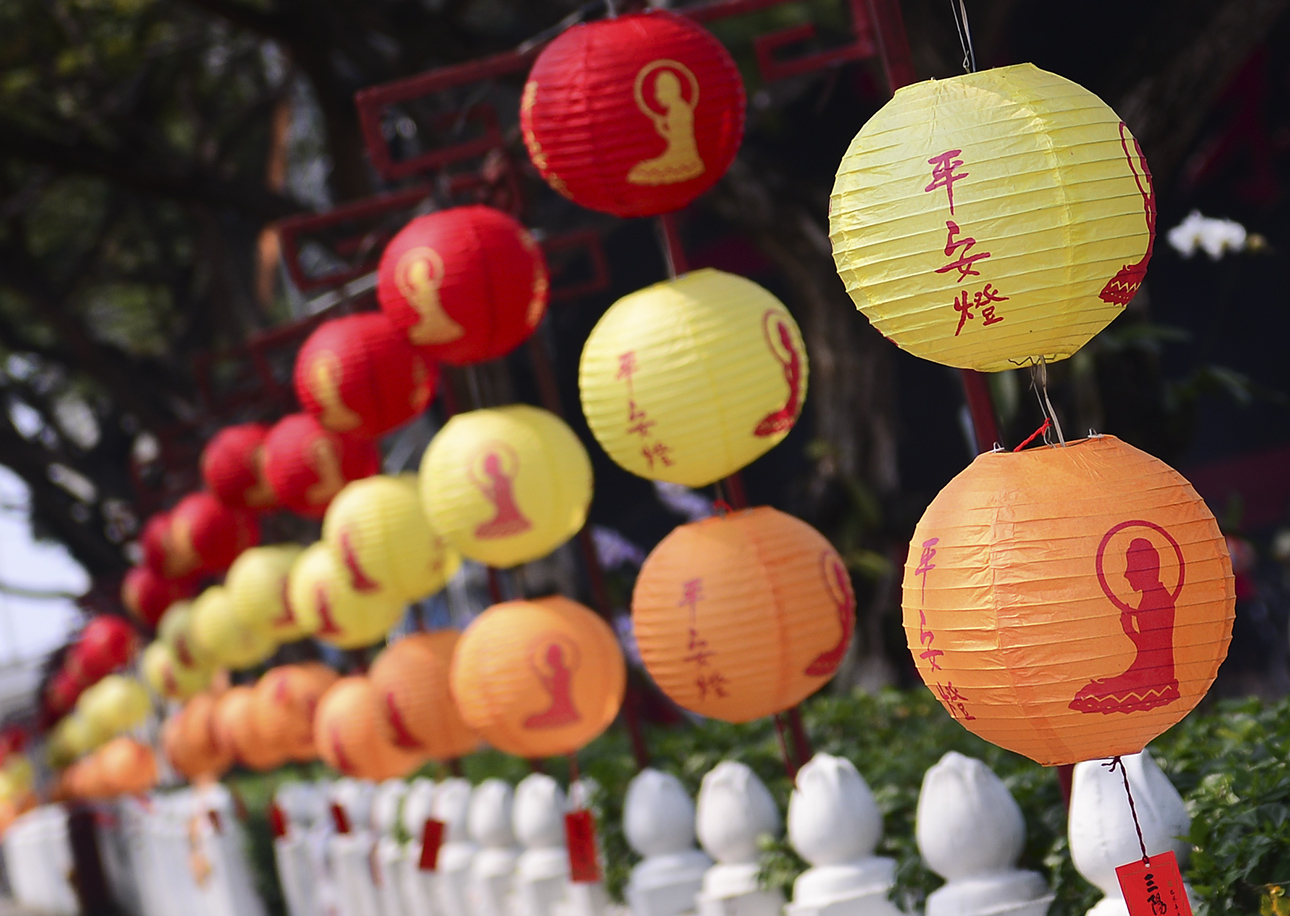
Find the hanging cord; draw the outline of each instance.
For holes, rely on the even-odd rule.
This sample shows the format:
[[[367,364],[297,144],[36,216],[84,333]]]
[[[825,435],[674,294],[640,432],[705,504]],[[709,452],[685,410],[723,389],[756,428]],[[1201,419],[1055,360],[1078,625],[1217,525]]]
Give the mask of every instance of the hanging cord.
[[[616,0],[604,0],[604,4],[606,8],[606,18],[613,19],[617,18],[618,13]]]
[[[1144,864],[1150,868],[1151,861],[1146,849],[1142,831],[1131,790],[1126,768],[1121,757],[1117,755],[1101,765],[1113,773],[1118,768],[1121,772],[1131,814],[1141,851]]]
[[[1033,433],[1012,450],[1015,452],[1019,452],[1041,435],[1046,434],[1051,427],[1051,422],[1046,416],[1042,425]]]
[[[584,20],[596,9],[606,6],[606,0],[590,0],[550,27],[536,34],[516,47],[516,53],[523,54],[553,38],[575,24]],[[614,17],[616,13],[613,3],[609,1],[610,18]]]
[[[966,73],[974,73],[977,69],[975,55],[966,7],[965,0],[958,0],[957,5],[959,9],[955,9],[955,0],[950,0],[952,12],[964,56],[962,65]]]
[[[1031,370],[1031,387],[1035,392],[1042,413],[1051,424],[1061,446],[1065,447],[1066,443],[1060,423],[1048,395],[1047,386],[1047,371],[1046,362],[1042,356],[1037,363],[1032,363]],[[1047,431],[1041,427],[1046,444],[1052,444]]]

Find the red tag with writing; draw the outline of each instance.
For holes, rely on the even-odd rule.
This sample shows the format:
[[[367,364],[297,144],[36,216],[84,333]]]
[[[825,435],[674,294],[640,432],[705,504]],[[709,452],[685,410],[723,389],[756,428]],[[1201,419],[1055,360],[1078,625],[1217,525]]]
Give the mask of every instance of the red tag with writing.
[[[422,871],[437,871],[437,859],[442,842],[445,828],[444,822],[431,818],[425,821],[422,838],[422,844],[418,867]]]
[[[331,812],[334,825],[336,832],[340,834],[348,834],[350,831],[350,826],[348,818],[342,806],[338,803],[331,803]]]
[[[1149,864],[1140,860],[1118,867],[1116,873],[1123,892],[1130,916],[1192,916],[1192,910],[1183,886],[1183,882],[1174,852],[1170,851],[1151,857]]]
[[[276,839],[283,838],[287,832],[287,824],[285,815],[282,809],[275,803],[270,803],[268,810],[268,818],[272,833],[272,836]]]
[[[594,817],[589,810],[582,809],[566,813],[565,818],[565,830],[570,866],[570,881],[574,883],[596,883],[601,878],[597,855]]]

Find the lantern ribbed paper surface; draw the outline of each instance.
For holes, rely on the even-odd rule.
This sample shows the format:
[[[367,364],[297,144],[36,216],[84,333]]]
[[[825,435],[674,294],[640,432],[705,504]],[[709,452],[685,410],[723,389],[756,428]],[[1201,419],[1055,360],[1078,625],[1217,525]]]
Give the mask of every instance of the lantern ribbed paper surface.
[[[663,9],[575,25],[557,36],[539,56],[525,85],[520,113],[523,136],[532,161],[553,189],[584,207],[625,217],[654,215],[680,209],[714,184],[726,171],[736,154],[743,135],[745,96],[740,74],[728,52],[716,38],[691,20]]]
[[[314,740],[313,727],[317,706],[321,698],[340,676],[334,671],[321,663],[308,663],[300,665],[279,666],[266,673],[256,685],[257,699],[256,714],[257,726],[261,732],[282,745],[290,758],[301,762],[316,759],[318,755]]]
[[[83,714],[101,730],[111,734],[117,734],[131,729],[145,721],[151,709],[151,704],[144,686],[133,678],[120,675],[109,675],[90,688],[81,698],[84,705]]]
[[[505,213],[490,207],[476,205],[443,210],[414,219],[390,241],[379,264],[377,295],[383,311],[411,343],[432,359],[461,367],[506,355],[531,335],[545,312],[549,295],[549,279],[545,257],[527,229]]]
[[[419,600],[442,589],[460,566],[460,557],[447,541],[432,528],[421,502],[416,475],[406,474],[397,476],[378,475],[351,483],[335,498],[324,517],[323,538],[348,572],[350,587],[359,592],[385,591],[408,601]]]
[[[338,680],[325,694],[319,704],[315,721],[315,739],[321,760],[344,775],[362,779],[379,780],[404,777],[425,761],[424,754],[398,747],[383,714],[381,702],[375,687],[364,677],[348,677]]]
[[[375,474],[380,470],[380,452],[372,441],[325,430],[310,414],[292,414],[279,421],[270,431],[265,441],[265,475],[283,508],[309,518],[321,518],[331,500],[348,482]]]
[[[201,473],[206,486],[224,505],[237,509],[264,510],[273,508],[278,501],[263,474],[263,446],[269,428],[258,422],[223,428],[206,444],[201,457]]]
[[[303,627],[317,639],[341,648],[357,648],[378,642],[398,623],[405,610],[406,603],[402,598],[382,591],[358,592],[349,585],[349,575],[326,543],[318,542],[305,550],[293,565],[288,582],[289,601],[295,615]]]
[[[783,304],[763,288],[744,278],[707,268],[653,285],[620,299],[602,317],[587,340],[581,358],[579,380],[583,409],[596,439],[619,465],[639,476],[702,487],[734,473],[781,441],[795,424],[807,392],[807,358],[800,331]]]
[[[144,552],[145,564],[166,579],[184,579],[195,575],[201,571],[201,562],[193,547],[191,540],[191,529],[186,526],[177,531],[172,530],[170,513],[164,512],[152,515],[142,530],[140,542]]]
[[[220,742],[215,719],[218,698],[209,693],[201,693],[189,700],[182,710],[181,735],[193,759],[197,776],[219,778],[233,763],[233,750]]]
[[[109,742],[98,752],[105,782],[113,794],[142,794],[155,786],[158,779],[158,769],[154,753],[148,745],[127,737],[121,737]]]
[[[586,451],[572,430],[553,413],[523,404],[458,413],[436,435],[425,452],[420,469],[421,496],[432,526],[467,558],[505,569],[535,559],[552,552],[582,528],[592,494],[591,464]]]
[[[208,688],[212,677],[211,669],[181,664],[170,646],[158,641],[149,645],[143,654],[141,666],[144,679],[153,692],[165,699],[183,701]]]
[[[309,632],[296,617],[289,602],[288,581],[290,570],[303,551],[299,545],[286,544],[247,549],[228,570],[225,583],[232,605],[234,616],[242,626],[267,632],[277,643],[291,642],[308,636]]]
[[[155,627],[169,606],[176,601],[193,596],[194,587],[190,580],[166,580],[149,566],[137,566],[130,569],[124,577],[121,593],[122,604],[136,619],[150,627]]]
[[[1186,715],[1208,690],[1227,651],[1233,621],[1234,587],[1228,552],[1213,516],[1187,481],[1159,460],[1107,435],[1056,447],[982,454],[935,497],[916,528],[904,572],[904,626],[920,675],[960,724],[987,740],[1049,766],[1134,753]]]
[[[277,645],[267,629],[245,626],[236,617],[227,589],[222,586],[211,586],[194,601],[189,626],[193,654],[198,662],[237,670],[255,666],[271,656]]]
[[[832,677],[848,648],[854,628],[854,597],[848,574],[837,552],[819,532],[800,520],[765,506],[679,526],[660,543],[644,562],[632,596],[632,622],[642,659],[652,678],[667,695],[684,708],[725,721],[743,722],[785,710],[819,689]]]
[[[373,439],[401,425],[423,411],[430,402],[437,372],[384,313],[365,313],[333,319],[319,326],[302,345],[295,362],[294,379],[296,393],[301,405],[327,429]]]
[[[285,748],[271,739],[281,736],[261,734],[257,726],[256,711],[257,700],[254,688],[246,685],[239,685],[231,688],[220,696],[215,706],[213,724],[217,741],[221,747],[228,749],[239,762],[252,769],[264,771],[276,768],[286,762],[288,758]]]
[[[1056,75],[1022,64],[903,87],[858,133],[840,164],[830,204],[830,232],[837,269],[858,307],[881,333],[912,354],[951,366],[989,371],[1069,357],[1121,312],[1142,281],[1153,246],[1156,208],[1150,175],[1138,144],[1120,118],[1094,94]]]
[[[455,630],[441,630],[430,633],[413,634],[393,644],[379,655],[370,670],[369,677],[381,700],[386,718],[400,747],[420,751],[431,759],[442,761],[460,757],[475,750],[480,740],[463,721],[450,692],[449,677],[452,656],[461,634]]]
[[[529,601],[511,601],[492,606],[471,623],[456,646],[450,672],[451,691],[464,722],[490,744],[506,752],[530,758],[572,753],[594,739],[610,725],[623,702],[626,680],[625,662],[613,630],[589,608],[557,596]]]
[[[68,656],[67,669],[71,675],[85,685],[93,683],[132,660],[140,644],[134,630],[124,618],[105,614],[96,615],[86,626],[73,649]]]
[[[260,535],[259,526],[254,516],[245,511],[228,508],[210,493],[204,491],[188,495],[178,503],[170,513],[171,536],[182,543],[189,545],[197,557],[202,570],[217,573],[225,571],[242,551],[259,543]]]

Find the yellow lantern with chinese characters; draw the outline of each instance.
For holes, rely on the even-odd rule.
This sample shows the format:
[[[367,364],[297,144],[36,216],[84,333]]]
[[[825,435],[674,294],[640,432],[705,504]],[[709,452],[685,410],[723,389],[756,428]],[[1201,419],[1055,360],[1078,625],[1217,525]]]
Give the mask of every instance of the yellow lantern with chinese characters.
[[[837,269],[856,304],[882,334],[915,355],[955,367],[994,371],[1067,358],[1121,313],[1142,282],[1154,244],[1156,201],[1145,157],[1123,121],[1097,96],[1062,77],[1022,64],[905,86],[862,127],[841,162],[830,202],[830,235]]]
[[[421,503],[415,474],[394,476],[379,475],[351,482],[334,498],[324,518],[323,536],[349,575],[351,587],[360,592],[384,590],[407,601],[417,601],[442,589],[460,566],[460,555],[432,527]]]
[[[349,575],[326,542],[317,542],[302,553],[292,567],[288,584],[290,604],[299,620],[319,640],[344,649],[363,647],[380,641],[398,622],[404,613],[406,602],[400,597],[380,590],[360,591],[351,587]]]
[[[211,586],[194,601],[190,629],[194,654],[199,662],[234,669],[248,668],[263,662],[273,654],[277,644],[266,628],[244,626],[235,615],[227,589],[222,586]]]
[[[183,665],[168,644],[158,641],[148,645],[143,654],[141,663],[142,677],[155,694],[165,699],[183,701],[208,688],[213,675],[212,670],[207,667]]]
[[[235,617],[242,626],[267,632],[277,643],[290,642],[307,637],[311,633],[293,613],[288,596],[288,576],[293,565],[303,551],[299,545],[284,544],[250,549],[243,552],[228,570],[225,583]]]
[[[432,526],[466,557],[496,567],[507,568],[545,556],[578,532],[585,521],[592,491],[591,465],[584,447],[566,423],[548,411],[524,404],[460,413],[450,419],[427,447],[420,469],[421,496]]]
[[[114,736],[145,722],[151,707],[150,700],[142,684],[133,678],[115,673],[104,678],[84,693],[77,705],[78,711],[99,730]]]
[[[602,317],[590,335],[582,353],[579,382],[584,413],[596,439],[617,464],[642,477],[701,487],[734,473],[784,439],[800,414],[807,387],[807,358],[800,331],[783,304],[763,288],[744,278],[707,268],[647,287],[618,300]]]

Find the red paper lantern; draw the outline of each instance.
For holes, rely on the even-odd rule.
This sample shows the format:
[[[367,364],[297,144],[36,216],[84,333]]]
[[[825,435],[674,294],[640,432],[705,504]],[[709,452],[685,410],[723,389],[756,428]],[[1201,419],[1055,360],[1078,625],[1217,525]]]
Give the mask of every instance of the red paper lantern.
[[[137,644],[136,634],[127,621],[120,617],[105,615],[100,615],[91,620],[83,630],[77,643],[69,653],[66,664],[66,671],[84,687],[95,683],[113,671],[129,662],[134,654]]]
[[[203,491],[185,496],[170,512],[170,530],[174,542],[190,546],[204,571],[219,573],[227,569],[242,551],[259,543],[260,535],[259,526],[253,515],[245,511],[229,508],[209,492]]]
[[[717,39],[691,20],[663,9],[573,26],[551,42],[535,62],[521,98],[520,124],[532,161],[553,189],[584,207],[625,217],[649,216],[681,209],[722,177],[737,153],[743,134],[745,98],[742,82],[733,59]]]
[[[173,602],[190,597],[195,593],[195,583],[190,579],[172,580],[164,578],[149,566],[137,566],[130,569],[124,577],[121,592],[121,602],[135,618],[150,627],[155,627],[165,612]]]
[[[509,215],[485,206],[467,206],[440,211],[414,219],[391,240],[379,264],[377,295],[383,310],[397,328],[406,332],[407,339],[433,359],[454,365],[473,364],[506,355],[531,335],[545,312],[549,294],[549,278],[544,256],[529,232]]]
[[[237,509],[268,510],[276,506],[277,498],[265,479],[263,468],[263,446],[269,428],[256,422],[223,428],[206,444],[201,457],[201,473],[207,488],[226,506]]]
[[[294,377],[295,390],[301,405],[330,431],[374,438],[402,425],[423,411],[432,398],[436,373],[431,365],[384,313],[366,313],[339,318],[320,325],[303,344],[296,358]]]
[[[73,709],[84,687],[66,669],[56,672],[51,678],[44,692],[45,707],[50,719],[55,720],[61,718]]]
[[[154,514],[145,525],[140,539],[146,565],[163,578],[173,580],[191,577],[200,572],[201,562],[192,546],[188,530],[176,532],[172,529],[170,512]]]
[[[265,441],[264,461],[265,475],[283,507],[306,517],[321,518],[332,499],[347,482],[376,474],[380,469],[380,453],[370,440],[335,433],[325,429],[311,414],[297,413],[283,418],[270,431]]]

